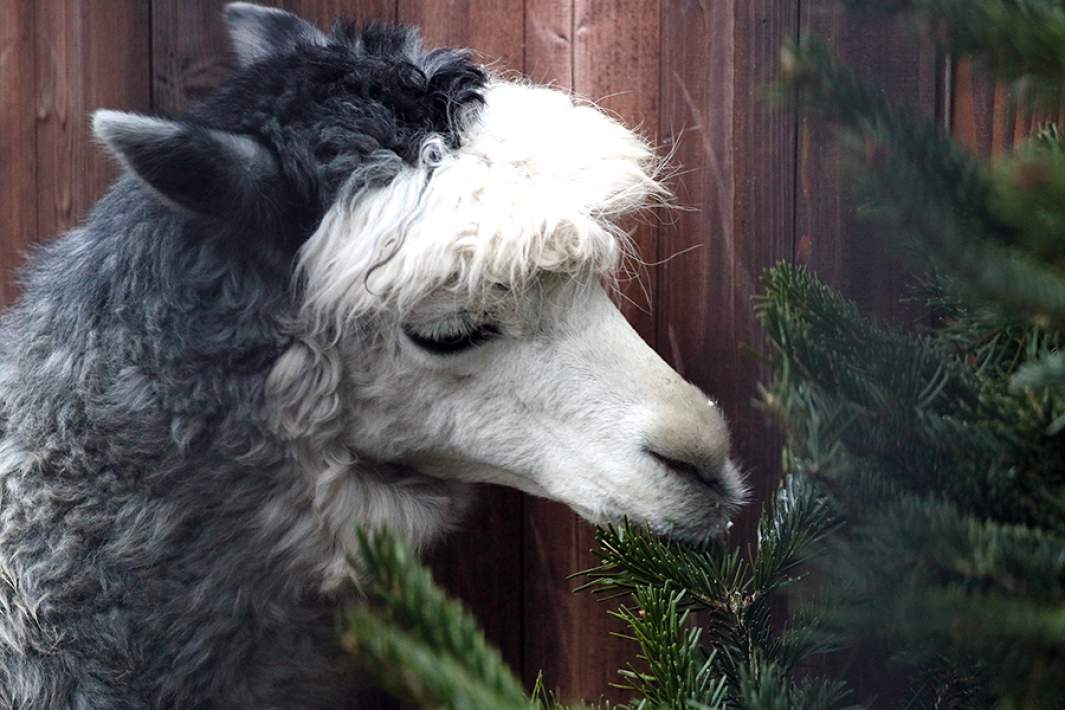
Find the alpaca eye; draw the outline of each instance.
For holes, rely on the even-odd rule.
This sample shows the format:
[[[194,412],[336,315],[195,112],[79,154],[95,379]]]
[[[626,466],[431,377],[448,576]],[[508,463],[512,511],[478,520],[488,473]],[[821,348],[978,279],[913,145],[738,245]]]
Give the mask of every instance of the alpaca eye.
[[[414,344],[428,352],[438,355],[449,355],[476,347],[499,335],[500,331],[496,326],[486,323],[478,323],[467,316],[462,316],[439,323],[425,326],[420,325],[416,327],[408,325],[403,328],[405,334]]]

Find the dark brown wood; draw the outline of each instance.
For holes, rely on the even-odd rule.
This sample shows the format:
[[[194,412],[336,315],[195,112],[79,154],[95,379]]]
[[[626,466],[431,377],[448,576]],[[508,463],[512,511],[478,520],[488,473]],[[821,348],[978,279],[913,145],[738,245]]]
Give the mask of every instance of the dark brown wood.
[[[397,10],[397,0],[280,0],[276,4],[316,24],[324,30],[329,31],[336,22],[354,22],[361,24],[372,22],[395,22]]]
[[[880,320],[906,326],[925,315],[919,304],[900,300],[910,287],[913,264],[905,264],[889,235],[877,235],[875,225],[858,219],[855,209],[860,196],[850,189],[849,170],[832,134],[823,124],[803,117],[799,123],[799,133],[796,260],[813,268],[823,279],[857,302],[863,312]],[[871,85],[877,87],[890,102],[906,106],[919,115],[935,120],[942,119],[942,78],[934,47],[920,36],[905,18],[891,20],[858,12],[847,14],[827,0],[817,0],[802,3],[801,30],[826,40],[841,59]],[[857,652],[814,661],[821,667],[829,666],[832,674],[845,674],[859,698],[877,696],[887,703],[901,698],[882,669],[883,660]]]
[[[523,0],[398,0],[398,21],[419,27],[428,45],[439,46],[468,47],[475,50],[480,61],[499,71],[512,70],[518,72],[523,71]]]
[[[797,33],[797,5],[789,0],[730,2],[667,4],[663,20],[663,68],[662,135],[675,146],[677,166],[682,172],[676,181],[677,199],[682,208],[662,231],[660,256],[668,261],[661,266],[659,296],[659,348],[680,372],[719,401],[730,422],[735,453],[745,467],[756,502],[774,487],[779,475],[779,441],[752,405],[762,372],[750,350],[760,351],[764,339],[753,314],[751,299],[760,289],[760,274],[777,261],[791,258],[793,234],[795,117],[793,111],[765,101],[766,86],[777,77],[779,46]],[[758,510],[752,505],[739,521],[737,538],[749,539]]]
[[[0,5],[0,98],[0,171],[0,213],[3,217],[0,244],[0,303],[9,303],[17,293],[13,270],[21,261],[23,250],[37,238],[36,136],[35,121],[36,92],[35,75],[35,0],[11,0]]]
[[[525,618],[522,606],[522,570],[523,548],[522,524],[524,496],[515,491],[494,486],[479,486],[474,507],[457,528],[431,550],[428,556],[436,580],[474,615],[489,641],[499,648],[505,660],[515,672],[520,672],[522,661],[522,636]]]
[[[91,140],[90,115],[97,107],[146,111],[150,106],[149,71],[149,6],[140,0],[41,0],[36,3],[37,167],[38,231],[42,239],[50,237],[76,224],[118,173],[115,163]]]
[[[637,128],[650,145],[658,145],[660,46],[660,3],[646,0],[576,0],[574,7],[574,28],[572,89],[579,95],[591,99],[631,127]],[[653,346],[656,338],[654,297],[657,281],[658,233],[655,215],[642,215],[624,225],[634,236],[638,259],[627,267],[621,286],[619,305],[636,330]]]
[[[998,82],[989,77],[979,75],[970,62],[962,60],[956,63],[952,69],[953,88],[949,110],[949,124],[952,132],[961,143],[978,154],[986,156],[999,154],[1010,149],[1040,126],[1048,122],[1061,121],[1059,112],[1052,110],[1034,110],[1025,106],[1019,106],[1014,88],[1002,82]]]
[[[525,0],[525,18],[524,53],[525,75],[535,83],[552,85],[568,90],[572,89],[574,53],[573,43],[574,23],[574,3],[570,0]]]
[[[890,249],[890,240],[874,239],[873,227],[856,219],[854,210],[858,196],[848,189],[847,169],[828,129],[818,122],[802,118],[799,129],[799,150],[796,257],[856,301],[866,311],[889,321],[906,322],[920,310],[898,301],[907,281],[908,269]],[[890,21],[880,16],[846,13],[827,0],[818,0],[802,4],[802,30],[828,41],[840,58],[893,101],[904,104],[929,119],[937,116],[937,63],[934,48],[917,34],[906,18]]]
[[[152,0],[152,87],[153,110],[164,115],[176,114],[186,109],[223,81],[233,69],[232,57],[222,18],[223,0]]]
[[[623,631],[622,624],[607,614],[612,605],[597,602],[589,593],[571,593],[578,582],[566,576],[593,566],[594,529],[560,504],[529,498],[526,502],[524,599],[526,619],[524,676],[528,685],[542,669],[547,687],[557,688],[565,699],[594,698],[602,694],[617,700],[626,695],[609,685],[618,682],[617,669],[634,660],[635,646],[613,634]],[[593,100],[631,126],[638,126],[651,145],[658,143],[659,81],[659,8],[657,2],[580,0],[574,3],[528,0],[526,4],[526,62],[531,79],[569,89]],[[657,228],[653,220],[626,225],[633,231],[640,259],[632,264],[633,275],[622,284],[620,307],[644,338],[655,343],[654,298],[657,271],[653,266],[641,267],[639,261],[650,263],[657,261]]]
[[[522,632],[524,616],[522,606],[522,538],[523,496],[515,491],[486,486],[480,489],[478,503],[462,526],[432,552],[431,559],[435,577],[473,612],[491,642],[498,646],[511,668],[520,669],[522,665]],[[398,21],[420,27],[427,46],[456,46],[476,49],[479,59],[499,71],[523,71],[523,21],[521,0],[492,1],[488,0],[398,0]]]
[[[153,108],[162,113],[175,113],[185,109],[223,81],[233,69],[234,63],[222,16],[225,0],[152,0]],[[396,0],[285,0],[274,4],[296,13],[327,31],[338,21],[396,21]]]

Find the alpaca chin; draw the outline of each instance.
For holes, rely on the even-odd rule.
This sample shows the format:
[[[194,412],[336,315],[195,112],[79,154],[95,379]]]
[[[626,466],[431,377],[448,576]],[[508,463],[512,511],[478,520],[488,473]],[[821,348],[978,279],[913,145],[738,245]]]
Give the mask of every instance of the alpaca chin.
[[[260,525],[265,530],[287,529],[290,533],[275,543],[267,555],[289,561],[294,574],[318,578],[320,591],[333,596],[353,580],[357,585],[358,532],[387,528],[417,550],[422,550],[459,525],[473,501],[472,486],[460,481],[432,477],[407,464],[375,461],[348,453],[343,456],[301,456],[289,495],[272,500],[260,510]]]
[[[425,549],[445,533],[459,526],[472,501],[471,487],[461,482],[429,477],[406,465],[360,460],[356,466],[343,474],[342,479],[317,488],[314,498],[315,514],[324,521],[335,542],[333,558],[323,579],[323,590],[334,590],[357,573],[357,567],[352,564],[358,553],[358,532],[387,528],[418,551]]]

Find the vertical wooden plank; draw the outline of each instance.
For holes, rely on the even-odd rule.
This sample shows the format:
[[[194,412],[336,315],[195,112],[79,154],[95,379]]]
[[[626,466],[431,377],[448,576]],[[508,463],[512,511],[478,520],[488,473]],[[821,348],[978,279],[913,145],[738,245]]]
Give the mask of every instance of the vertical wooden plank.
[[[434,575],[449,592],[461,599],[477,618],[490,641],[499,647],[505,659],[516,670],[521,668],[523,611],[522,606],[522,536],[523,496],[512,490],[486,486],[481,490],[477,504],[460,528],[431,553]],[[500,71],[524,69],[522,0],[398,0],[398,21],[420,27],[427,46],[467,47],[476,50],[479,60]]]
[[[747,467],[753,500],[738,521],[738,533],[753,541],[762,503],[775,491],[780,475],[780,454],[782,441],[774,426],[753,405],[758,396],[756,388],[768,375],[753,353],[765,353],[764,331],[754,316],[753,297],[762,291],[762,276],[769,267],[793,255],[795,226],[795,130],[797,118],[794,110],[770,102],[767,97],[769,87],[780,79],[780,48],[796,34],[799,18],[797,3],[786,0],[760,0],[736,6],[733,117],[734,187],[733,230],[736,239],[731,270],[735,314],[733,322],[735,369],[725,375],[711,365],[711,373],[694,379],[713,395],[720,388],[736,406],[730,417],[731,431],[739,459]]]
[[[1009,150],[1040,126],[1050,121],[1060,121],[1061,116],[1054,110],[1034,110],[1017,101],[1014,87],[987,76],[981,76],[969,60],[960,60],[954,67],[950,99],[949,125],[953,134],[964,145],[980,155],[989,156]]]
[[[572,512],[561,504],[526,496],[524,509],[523,610],[526,620],[523,638],[523,666],[520,670],[528,687],[541,671],[547,688],[560,691],[566,699],[597,695],[603,688],[594,688],[591,694],[582,683],[582,669],[596,662],[594,656],[581,653],[582,626],[602,611],[595,609],[589,615],[587,606],[568,591],[573,587],[565,578],[580,569],[581,543],[579,536],[580,523]],[[538,83],[552,85],[564,90],[573,90],[575,47],[575,3],[570,0],[527,0],[525,11],[525,64],[528,77]]]
[[[139,0],[43,0],[37,3],[36,39],[38,231],[43,239],[73,226],[113,180],[118,172],[112,160],[92,142],[89,126],[90,113],[99,107],[147,111],[150,101],[149,5]]]
[[[183,111],[222,82],[233,70],[234,62],[221,13],[227,0],[152,0],[152,18],[154,70],[153,81],[153,106],[156,111],[171,114]],[[395,21],[397,0],[283,0],[279,2],[265,3],[288,9],[328,32],[337,21],[354,21],[360,23],[375,21]]]
[[[154,111],[166,115],[174,115],[187,109],[189,105],[201,99],[224,80],[232,70],[232,57],[222,18],[222,9],[226,0],[152,0],[152,51],[153,57],[152,98]]]
[[[542,669],[547,687],[559,689],[564,698],[594,698],[602,694],[617,700],[625,695],[609,686],[618,681],[617,670],[633,660],[636,647],[612,634],[624,630],[621,623],[606,614],[611,605],[597,603],[591,595],[570,593],[576,582],[565,577],[593,565],[594,529],[560,504],[530,498],[526,500],[525,611],[528,621],[525,634],[525,680],[530,684]],[[590,98],[631,126],[639,127],[650,143],[658,142],[660,21],[658,2],[578,0],[574,4],[549,0],[530,0],[526,6],[526,62],[530,78],[574,90],[577,94]],[[653,315],[656,268],[639,269],[635,279],[623,285],[622,310],[645,339],[653,344],[657,335]],[[658,259],[657,229],[653,223],[630,223],[643,262],[654,262]]]
[[[12,270],[21,260],[21,254],[37,237],[37,218],[35,100],[35,0],[10,0],[0,5],[0,96],[4,97],[0,103],[0,214],[3,218],[0,236],[0,304],[10,303],[18,293]]]
[[[906,269],[892,253],[886,240],[872,238],[870,225],[855,218],[855,194],[847,188],[846,167],[828,129],[819,122],[804,118],[800,122],[798,226],[797,260],[810,265],[826,280],[857,301],[864,310],[885,319],[903,322],[912,318],[918,309],[899,303],[907,282]],[[843,61],[893,101],[904,103],[930,118],[937,116],[937,64],[934,47],[915,32],[905,16],[892,21],[858,12],[846,13],[825,0],[803,3],[801,29],[828,41]]]
[[[524,71],[523,37],[524,25],[522,0],[398,0],[398,20],[419,27],[428,46],[468,47],[475,50],[480,61],[498,70]]]
[[[462,603],[473,614],[489,641],[501,651],[504,659],[515,673],[519,673],[522,665],[522,632],[526,617],[522,605],[522,541],[523,495],[511,489],[487,485],[478,487],[474,506],[456,529],[429,551],[428,558],[435,580]]]
[[[659,3],[646,0],[576,0],[574,7],[574,50],[572,87],[576,94],[595,100],[601,107],[619,118],[630,127],[637,128],[650,144],[657,145],[659,110]],[[622,285],[620,308],[637,331],[654,346],[656,337],[653,308],[658,270],[652,266],[658,259],[658,231],[652,219],[644,215],[625,226],[633,234],[641,262],[652,265],[649,269],[634,263],[630,268],[634,272]]]
[[[860,196],[850,189],[849,172],[831,130],[821,122],[803,117],[799,125],[797,228],[796,259],[817,271],[821,277],[857,302],[864,313],[882,320],[907,325],[924,314],[919,304],[899,301],[909,289],[911,268],[893,248],[891,234],[878,238],[874,224],[857,219],[855,207]],[[858,12],[846,13],[826,0],[805,1],[802,6],[801,29],[828,41],[840,58],[893,103],[905,105],[931,120],[940,118],[941,72],[933,44],[916,32],[906,16],[891,20]],[[844,670],[858,698],[876,696],[887,702],[899,699],[894,677],[882,672],[883,659],[866,648],[814,662]]]
[[[281,0],[276,4],[314,23],[326,31],[330,31],[337,22],[354,22],[361,25],[371,22],[396,22],[397,0]]]
[[[763,350],[763,334],[753,315],[751,298],[761,290],[760,276],[768,266],[793,255],[795,111],[765,101],[766,87],[777,78],[779,47],[797,32],[797,6],[789,0],[758,0],[754,2],[672,3],[665,9],[663,45],[672,49],[663,55],[663,134],[673,140],[682,173],[676,184],[679,204],[692,209],[678,213],[662,234],[662,254],[681,253],[663,265],[660,277],[660,349],[681,373],[720,401],[730,423],[734,453],[748,473],[754,502],[740,518],[736,536],[742,539],[752,536],[760,502],[775,485],[779,475],[779,438],[769,431],[763,415],[754,409],[755,384],[765,377],[751,351]]]
[[[572,90],[574,66],[574,0],[526,0],[524,41],[525,45],[525,75],[535,83],[550,85],[566,90]]]

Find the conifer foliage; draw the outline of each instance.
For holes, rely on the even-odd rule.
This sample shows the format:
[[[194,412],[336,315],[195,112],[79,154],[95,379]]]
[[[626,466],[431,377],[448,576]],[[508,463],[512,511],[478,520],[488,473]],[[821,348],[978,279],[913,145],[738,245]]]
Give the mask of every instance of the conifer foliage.
[[[863,199],[863,214],[884,224],[878,231],[912,267],[927,314],[912,328],[878,325],[804,268],[784,263],[771,270],[755,307],[768,336],[770,377],[763,389],[763,406],[785,432],[784,480],[762,515],[756,542],[739,550],[716,542],[696,550],[625,525],[599,530],[599,565],[585,573],[583,588],[620,604],[615,613],[628,627],[637,653],[617,681],[633,698],[626,708],[778,709],[895,708],[1065,708],[1065,288],[1065,138],[1050,124],[1008,153],[989,159],[967,153],[939,127],[886,102],[814,40],[784,48],[781,95],[796,96],[804,111],[834,126]],[[460,607],[444,598],[411,555],[385,535],[366,538],[363,550],[373,604],[349,611],[342,635],[362,665],[394,692],[430,708],[566,708],[539,685],[528,696]],[[848,0],[857,10],[909,14],[951,56],[969,59],[1012,87],[1017,100],[1039,108],[1060,107],[1065,79],[1065,2],[1051,0]],[[849,684],[841,660],[857,654],[881,675],[878,697]]]

